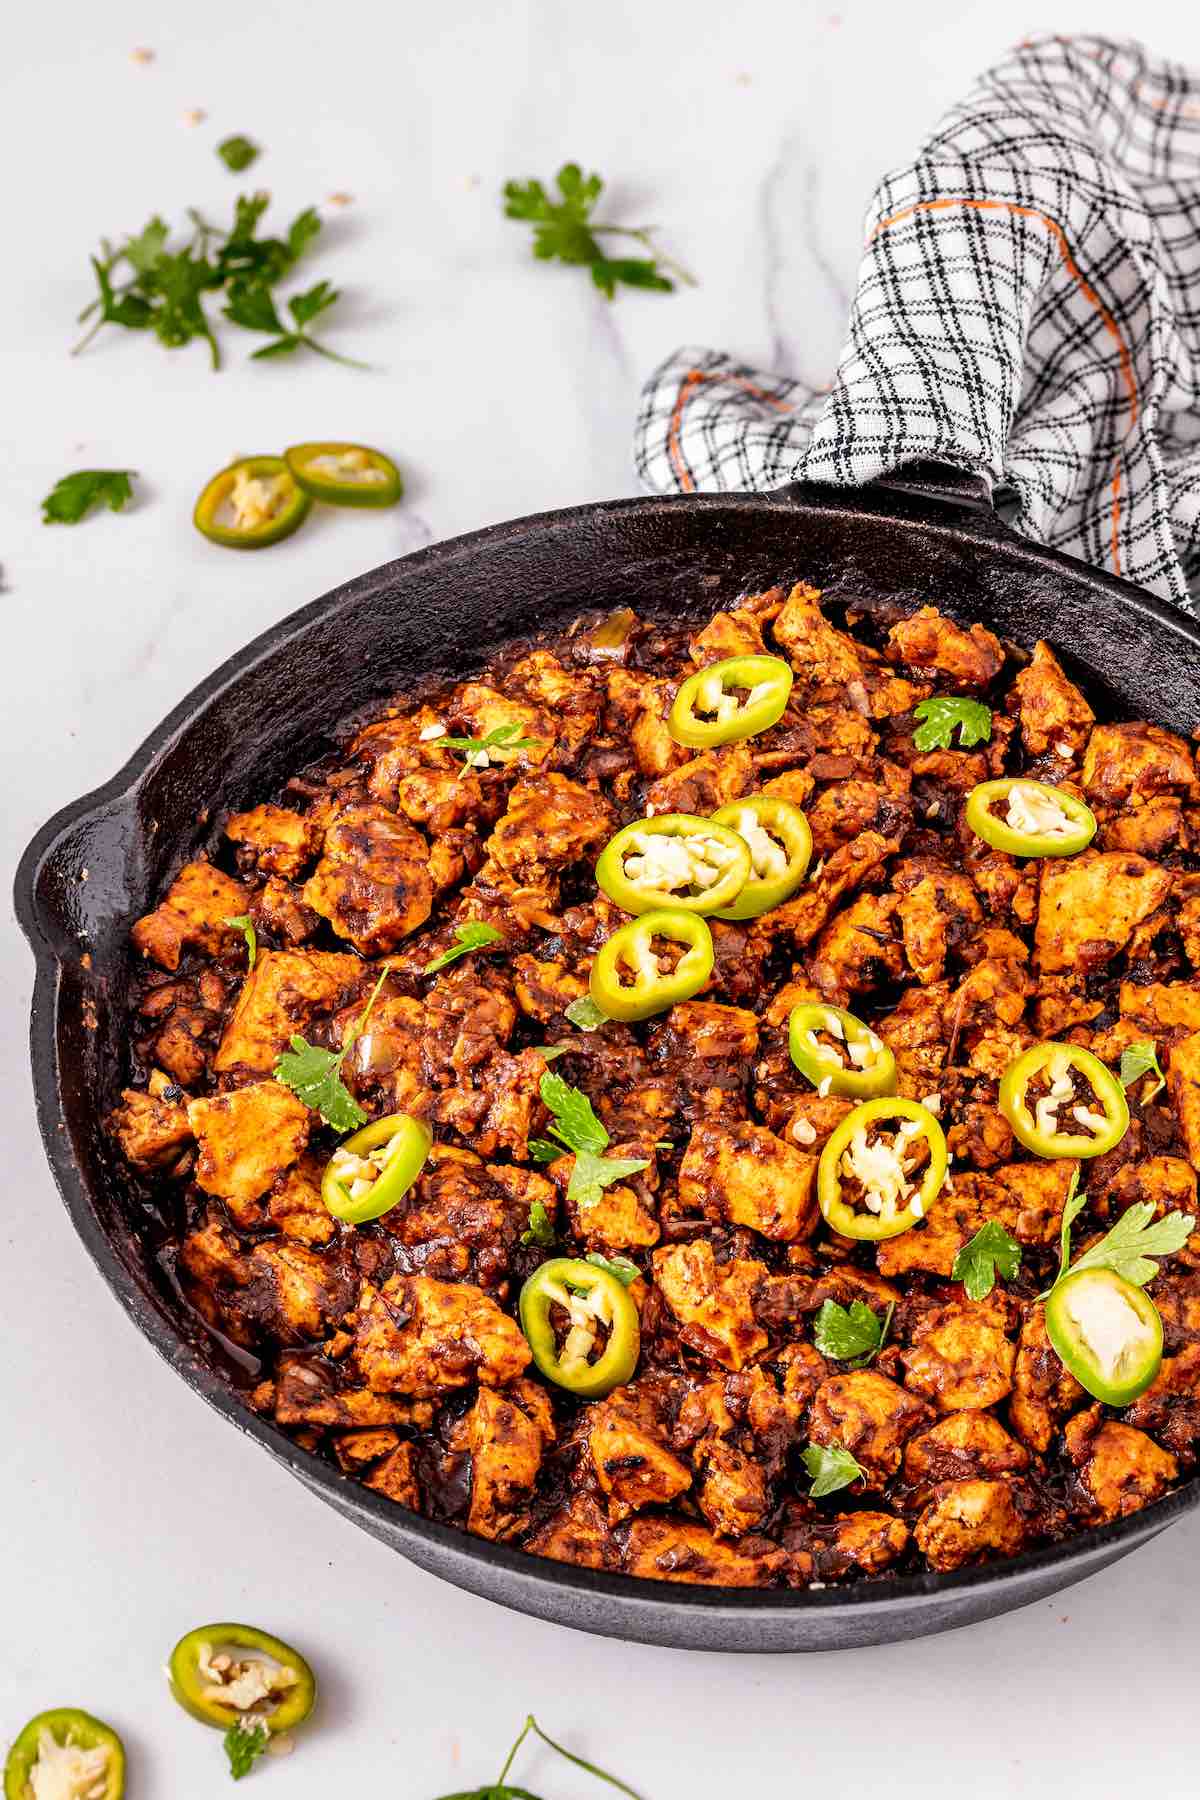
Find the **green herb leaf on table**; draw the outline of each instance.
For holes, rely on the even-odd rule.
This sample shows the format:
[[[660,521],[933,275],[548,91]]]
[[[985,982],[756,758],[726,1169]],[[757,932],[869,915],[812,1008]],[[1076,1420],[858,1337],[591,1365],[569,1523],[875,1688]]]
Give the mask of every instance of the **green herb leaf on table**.
[[[490,762],[490,752],[497,749],[512,751],[541,747],[542,740],[520,737],[521,726],[515,722],[497,726],[484,737],[444,736],[436,740],[435,747],[452,749],[464,753],[467,766],[488,767]]]
[[[915,718],[922,721],[913,734],[914,747],[921,752],[951,748],[954,731],[958,730],[959,747],[966,749],[989,740],[992,732],[992,713],[990,708],[978,701],[962,696],[935,696],[920,702],[913,710]]]
[[[131,479],[136,472],[127,470],[82,470],[63,476],[42,503],[43,523],[78,523],[95,507],[107,505],[114,512],[121,511],[132,496]]]
[[[592,1032],[609,1022],[609,1018],[589,996],[584,996],[571,1003],[565,1010],[565,1018],[578,1029],[585,1032]]]
[[[973,1301],[981,1300],[991,1293],[998,1275],[1007,1281],[1013,1279],[1018,1272],[1022,1255],[1021,1246],[998,1221],[988,1220],[956,1254],[952,1269],[952,1279],[963,1283],[968,1298]]]
[[[335,1052],[308,1044],[301,1035],[292,1036],[290,1051],[282,1053],[275,1063],[274,1078],[290,1089],[311,1109],[318,1112],[333,1129],[344,1134],[366,1124],[367,1116],[341,1080],[341,1070],[346,1057],[365,1027],[391,965],[385,963],[362,1014],[345,1030],[341,1051]]]
[[[1064,1273],[1074,1274],[1085,1269],[1109,1269],[1135,1285],[1144,1286],[1159,1273],[1157,1258],[1175,1254],[1185,1246],[1196,1227],[1196,1219],[1176,1210],[1156,1220],[1153,1202],[1140,1202],[1130,1206],[1106,1235],[1081,1255]],[[1069,1246],[1069,1222],[1064,1211],[1063,1240],[1064,1262]],[[1065,1271],[1060,1269],[1059,1281]]]
[[[878,1315],[861,1300],[855,1300],[848,1309],[831,1300],[826,1300],[816,1314],[814,1322],[814,1344],[822,1356],[841,1361],[854,1361],[854,1366],[864,1366],[879,1350],[885,1341],[894,1311],[894,1303],[890,1303],[883,1315]]]
[[[242,931],[246,943],[248,955],[248,970],[253,971],[257,956],[257,936],[255,927],[249,914],[226,917],[225,923]]]
[[[216,153],[230,171],[236,173],[241,173],[255,161],[261,153],[259,147],[245,135],[234,134],[221,141],[216,147]]]
[[[1154,1041],[1147,1040],[1130,1046],[1122,1052],[1119,1071],[1119,1078],[1123,1088],[1127,1089],[1146,1074],[1151,1073],[1155,1076],[1155,1083],[1144,1097],[1147,1102],[1155,1097],[1167,1083],[1159,1063]]]
[[[678,279],[694,286],[693,278],[654,243],[654,227],[628,227],[597,220],[593,215],[605,183],[595,172],[585,177],[578,164],[566,163],[554,178],[558,194],[550,193],[539,179],[506,182],[503,191],[505,216],[533,226],[533,256],[542,261],[557,260],[566,265],[589,268],[594,285],[611,301],[619,285],[659,292],[672,292]],[[600,240],[608,236],[629,239],[651,254],[641,257],[609,257]]]
[[[448,966],[467,954],[503,940],[503,934],[495,927],[481,921],[470,921],[453,927],[457,943],[425,966],[423,973],[430,974]]]
[[[628,1287],[639,1278],[640,1272],[636,1265],[629,1259],[621,1256],[609,1258],[597,1251],[588,1252],[584,1260],[603,1269],[621,1282],[623,1286]]]
[[[226,1732],[223,1741],[230,1765],[232,1779],[239,1780],[250,1772],[255,1762],[268,1748],[270,1733],[265,1721],[252,1719],[248,1721],[238,1719]]]
[[[810,1444],[802,1453],[801,1459],[811,1479],[809,1494],[811,1498],[819,1498],[844,1488],[863,1477],[864,1472],[854,1457],[842,1445],[835,1443],[830,1445]]]
[[[534,1245],[544,1248],[552,1247],[556,1241],[555,1229],[543,1201],[535,1200],[530,1204],[528,1229],[521,1234],[520,1241],[524,1246]]]
[[[510,1749],[496,1781],[473,1790],[464,1790],[452,1795],[442,1796],[440,1800],[538,1800],[527,1788],[508,1783],[508,1777],[520,1748],[531,1733],[557,1754],[578,1768],[615,1788],[633,1800],[641,1800],[636,1791],[618,1777],[564,1747],[547,1734],[532,1715],[527,1715],[524,1725]]]

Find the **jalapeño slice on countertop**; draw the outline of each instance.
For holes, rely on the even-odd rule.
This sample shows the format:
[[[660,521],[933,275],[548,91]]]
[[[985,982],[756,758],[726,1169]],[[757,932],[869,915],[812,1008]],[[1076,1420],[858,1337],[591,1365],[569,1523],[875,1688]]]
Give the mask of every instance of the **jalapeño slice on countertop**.
[[[999,1107],[1021,1143],[1036,1154],[1048,1158],[1086,1158],[1101,1155],[1119,1143],[1129,1127],[1129,1111],[1125,1092],[1118,1080],[1093,1053],[1073,1044],[1045,1042],[1032,1046],[1007,1067],[999,1085]],[[1062,1129],[1062,1109],[1077,1129]]]
[[[1142,1289],[1109,1268],[1084,1268],[1056,1283],[1045,1304],[1045,1326],[1056,1354],[1091,1396],[1113,1407],[1126,1406],[1152,1383],[1161,1365],[1163,1345],[1162,1321],[1155,1305]]]
[[[603,945],[592,962],[588,987],[593,1001],[609,1018],[630,1021],[647,1018],[693,996],[705,985],[713,969],[714,953],[711,933],[703,917],[676,908],[644,913],[616,931]]]
[[[748,738],[775,726],[785,710],[793,681],[792,668],[781,658],[765,655],[748,655],[719,661],[687,678],[678,690],[668,720],[668,733],[677,742],[689,747],[704,749]]]
[[[1090,844],[1098,824],[1090,808],[1081,800],[1053,785],[1024,779],[1003,778],[978,784],[968,796],[965,812],[967,824],[984,841],[998,850],[1020,857],[1055,857],[1075,854]]]
[[[805,1003],[793,1008],[789,1018],[789,1051],[794,1064],[822,1094],[831,1093],[862,1100],[895,1092],[896,1067],[894,1054],[870,1027],[851,1013],[827,1004]]]
[[[311,497],[299,487],[283,459],[273,456],[259,456],[241,459],[215,475],[204,488],[196,503],[193,516],[195,526],[208,540],[228,548],[254,549],[273,545],[294,533],[305,519],[311,507]]]
[[[384,1216],[407,1194],[423,1168],[432,1145],[432,1133],[424,1122],[400,1112],[372,1122],[342,1142],[328,1161],[322,1181],[322,1199],[329,1213],[346,1223],[358,1224]]]
[[[712,820],[737,832],[749,846],[751,854],[751,874],[733,904],[720,910],[718,917],[734,921],[757,917],[788,899],[804,879],[812,854],[812,837],[808,822],[800,808],[788,801],[762,792],[730,803],[714,812]]]
[[[403,483],[399,470],[391,459],[376,449],[351,443],[315,442],[292,446],[284,452],[287,466],[297,484],[313,498],[331,504],[364,507],[385,507],[395,504],[403,494]]]
[[[42,1800],[42,1796],[82,1796],[89,1800],[120,1800],[125,1791],[125,1754],[121,1739],[109,1726],[81,1709],[61,1708],[42,1712],[28,1721],[11,1745],[4,1769],[4,1800]]]
[[[630,1379],[636,1366],[641,1341],[638,1309],[621,1280],[606,1269],[583,1259],[557,1258],[542,1264],[522,1287],[519,1303],[520,1322],[538,1370],[550,1381],[583,1399],[601,1398]]]
[[[224,1622],[194,1629],[179,1640],[171,1654],[167,1671],[173,1697],[194,1719],[224,1730],[236,1723],[261,1722],[273,1735],[301,1725],[311,1713],[316,1699],[316,1678],[308,1662],[289,1645],[270,1634],[242,1624]]]
[[[620,908],[635,915],[655,910],[680,910],[703,915],[715,914],[737,898],[751,874],[751,851],[745,840],[727,826],[691,815],[667,814],[640,819],[623,828],[610,841],[596,863],[596,879],[603,892]]]
[[[856,1107],[833,1132],[822,1153],[818,1169],[818,1201],[823,1218],[832,1229],[846,1237],[873,1241],[893,1237],[915,1225],[924,1215],[941,1186],[947,1171],[947,1142],[938,1121],[928,1109],[913,1100],[883,1096]]]

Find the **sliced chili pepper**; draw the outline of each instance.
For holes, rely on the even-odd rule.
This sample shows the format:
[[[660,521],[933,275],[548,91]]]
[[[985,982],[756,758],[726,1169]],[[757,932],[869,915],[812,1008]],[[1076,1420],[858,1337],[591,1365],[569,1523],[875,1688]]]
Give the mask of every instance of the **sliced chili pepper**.
[[[1153,1302],[1143,1290],[1110,1269],[1094,1268],[1067,1275],[1053,1287],[1045,1305],[1045,1322],[1050,1341],[1059,1358],[1092,1397],[1116,1408],[1127,1405],[1151,1384],[1161,1365],[1163,1346],[1162,1320]]]
[[[805,1003],[793,1008],[789,1020],[789,1049],[793,1063],[819,1090],[862,1100],[895,1092],[896,1066],[894,1053],[862,1020],[842,1009],[820,1003]]]
[[[788,899],[805,878],[812,853],[812,834],[804,813],[793,803],[773,795],[760,793],[727,804],[712,815],[714,822],[730,827],[747,842],[751,853],[751,874],[734,903],[716,915],[727,920],[741,920],[759,916]]]
[[[1095,835],[1098,823],[1090,808],[1081,800],[1059,788],[1031,780],[1006,778],[979,783],[968,796],[965,812],[967,826],[992,847],[1020,857],[1053,857],[1071,855],[1083,850]]]
[[[606,1269],[581,1259],[557,1258],[542,1264],[522,1287],[519,1303],[520,1322],[538,1369],[549,1381],[582,1398],[600,1398],[630,1379],[636,1366],[641,1341],[638,1309],[622,1282]],[[607,1331],[607,1341],[602,1341],[601,1330]]]
[[[360,507],[387,507],[399,501],[403,492],[402,478],[396,464],[379,450],[351,443],[317,442],[292,446],[283,453],[287,466],[297,484],[313,498],[330,504]]]
[[[711,933],[703,918],[679,909],[664,909],[643,914],[619,929],[603,944],[592,964],[589,984],[592,1001],[610,1018],[626,1021],[645,1019],[691,997],[705,985],[713,969],[714,953]],[[671,966],[664,967],[661,953],[655,951],[655,937],[684,946],[683,955]]]
[[[261,1719],[272,1733],[281,1733],[302,1724],[312,1712],[316,1697],[316,1678],[308,1662],[286,1642],[255,1628],[228,1622],[198,1627],[179,1640],[171,1654],[167,1673],[173,1697],[193,1718],[222,1730],[243,1719]]]
[[[848,1238],[875,1241],[895,1236],[915,1225],[925,1214],[945,1179],[948,1159],[946,1139],[935,1116],[916,1101],[895,1097],[880,1098],[859,1105],[833,1132],[822,1153],[818,1169],[818,1201],[822,1215],[833,1230]],[[922,1175],[914,1152],[922,1139],[929,1159]],[[889,1144],[884,1133],[870,1134],[889,1121],[899,1121]],[[857,1206],[846,1197],[847,1185],[855,1182],[861,1197]]]
[[[345,1139],[333,1153],[322,1177],[322,1199],[329,1213],[347,1223],[358,1224],[381,1217],[400,1202],[413,1185],[427,1160],[433,1137],[426,1123],[400,1112],[374,1121]]]
[[[692,748],[708,748],[752,737],[776,725],[786,707],[793,681],[792,669],[783,659],[765,655],[749,655],[719,661],[687,678],[678,690],[668,720],[668,732],[675,741]]]
[[[125,1753],[121,1739],[108,1725],[79,1708],[60,1708],[42,1712],[28,1721],[11,1745],[4,1769],[4,1800],[35,1800],[42,1794],[85,1794],[98,1800],[120,1800],[125,1791]]]
[[[1013,1061],[1005,1071],[999,1086],[999,1107],[1021,1143],[1036,1154],[1048,1158],[1089,1158],[1110,1150],[1124,1137],[1130,1121],[1126,1093],[1117,1079],[1094,1054],[1078,1046],[1054,1042],[1038,1043]],[[1058,1127],[1058,1113],[1065,1105],[1081,1131],[1065,1132]],[[1101,1112],[1079,1096],[1076,1078],[1089,1089]],[[1030,1104],[1029,1091],[1032,1084],[1041,1090]]]
[[[210,541],[230,548],[253,549],[270,546],[292,535],[303,522],[311,508],[312,500],[297,484],[282,457],[260,456],[241,459],[215,475],[206,485],[196,503],[193,516],[195,527]]]
[[[595,876],[602,890],[617,906],[634,915],[653,910],[680,910],[703,915],[714,914],[737,898],[751,873],[751,851],[744,839],[725,825],[691,815],[671,814],[643,818],[619,830],[600,855]]]

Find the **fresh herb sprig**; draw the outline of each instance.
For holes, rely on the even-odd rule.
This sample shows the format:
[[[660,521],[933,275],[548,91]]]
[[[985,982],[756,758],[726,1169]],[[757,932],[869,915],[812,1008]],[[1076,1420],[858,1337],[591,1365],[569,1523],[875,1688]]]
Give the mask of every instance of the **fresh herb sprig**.
[[[257,958],[257,936],[256,929],[249,914],[229,916],[224,921],[226,925],[240,930],[243,934],[247,948],[248,960],[248,971],[253,971]]]
[[[305,328],[335,303],[339,294],[325,281],[286,302],[293,324],[281,321],[272,291],[288,277],[322,230],[320,216],[311,206],[295,217],[283,237],[259,237],[258,228],[271,200],[267,192],[238,196],[229,230],[212,225],[195,208],[188,211],[191,236],[173,245],[170,227],[155,215],[142,230],[116,246],[104,239],[91,262],[99,296],[79,314],[79,323],[93,322],[72,353],[80,353],[106,324],[151,333],[168,349],[180,348],[198,338],[207,342],[213,369],[221,367],[220,349],[203,299],[208,293],[222,296],[224,317],[247,330],[270,333],[274,341],[253,353],[255,358],[272,357],[304,347],[341,362],[353,362],[316,341]]]
[[[530,1205],[527,1229],[520,1235],[520,1243],[524,1246],[535,1246],[541,1248],[550,1248],[556,1243],[556,1233],[544,1202],[536,1198]]]
[[[311,1045],[300,1035],[292,1036],[290,1051],[282,1053],[275,1063],[274,1076],[337,1131],[344,1134],[365,1124],[368,1118],[341,1080],[341,1070],[346,1057],[365,1027],[391,966],[385,963],[362,1014],[345,1029],[341,1050],[334,1052]]]
[[[848,1309],[831,1300],[826,1300],[816,1314],[814,1322],[814,1343],[819,1352],[830,1359],[848,1362],[851,1368],[865,1367],[877,1355],[887,1340],[895,1309],[895,1302],[889,1302],[882,1315],[877,1314],[862,1300],[854,1300]]]
[[[865,1472],[850,1452],[842,1444],[834,1443],[829,1445],[810,1444],[802,1453],[801,1460],[811,1479],[809,1494],[810,1498],[820,1498],[843,1488],[864,1477]]]
[[[105,506],[115,512],[121,511],[132,496],[132,482],[135,472],[130,470],[83,470],[71,473],[61,478],[42,502],[43,523],[77,523],[96,507]]]
[[[611,1140],[608,1131],[597,1117],[586,1095],[551,1070],[541,1077],[540,1095],[555,1121],[549,1128],[550,1139],[530,1139],[530,1151],[536,1161],[551,1162],[569,1150],[576,1159],[568,1183],[567,1200],[583,1208],[596,1203],[605,1188],[651,1166],[646,1159],[617,1158],[604,1156]]]
[[[569,1004],[564,1013],[565,1018],[578,1029],[586,1033],[593,1032],[605,1024],[610,1022],[608,1017],[589,995],[585,995]]]
[[[954,733],[957,728],[959,747],[966,749],[989,740],[992,732],[992,711],[983,703],[962,696],[935,696],[919,702],[913,709],[914,717],[921,722],[913,734],[914,747],[921,752],[951,748]]]
[[[422,972],[428,975],[452,964],[456,961],[476,950],[484,948],[503,939],[503,933],[495,927],[482,921],[469,921],[454,926],[455,944],[425,966]]]
[[[1038,1297],[1044,1300],[1065,1277],[1087,1269],[1108,1269],[1135,1285],[1144,1286],[1159,1274],[1158,1259],[1176,1253],[1186,1245],[1198,1222],[1192,1217],[1176,1210],[1156,1220],[1154,1202],[1139,1202],[1130,1206],[1103,1238],[1070,1263],[1071,1225],[1088,1200],[1086,1192],[1078,1192],[1078,1173],[1073,1178],[1064,1207],[1061,1231],[1059,1269],[1053,1285]]]
[[[1007,1281],[1015,1278],[1020,1265],[1022,1254],[1021,1246],[998,1220],[987,1220],[956,1254],[952,1269],[952,1279],[963,1283],[968,1298],[973,1301],[983,1300],[992,1292],[998,1275]]]
[[[1166,1085],[1166,1078],[1160,1066],[1154,1041],[1147,1040],[1131,1045],[1123,1051],[1120,1059],[1119,1076],[1122,1087],[1127,1089],[1145,1075],[1152,1072],[1156,1082],[1143,1097],[1145,1102],[1152,1100]]]
[[[229,1760],[231,1777],[238,1781],[249,1773],[257,1759],[265,1753],[269,1745],[270,1733],[265,1721],[260,1719],[240,1720],[234,1722],[224,1735],[223,1744]]]
[[[622,1256],[610,1258],[599,1252],[593,1251],[587,1253],[585,1260],[612,1275],[624,1286],[628,1287],[639,1278],[641,1272],[630,1259]]]
[[[546,1733],[532,1715],[528,1715],[504,1762],[496,1781],[472,1790],[464,1790],[451,1795],[443,1796],[441,1800],[538,1800],[529,1790],[509,1783],[508,1777],[519,1750],[531,1733],[568,1762],[615,1788],[633,1800],[641,1800],[637,1792],[620,1778],[565,1748]]]
[[[260,147],[244,134],[234,134],[222,140],[216,147],[216,154],[231,172],[242,173],[261,155]]]
[[[487,767],[491,761],[490,752],[501,749],[507,752],[541,747],[542,740],[520,736],[521,728],[520,723],[512,722],[498,726],[482,737],[444,736],[437,740],[435,747],[453,749],[463,753],[468,766]]]
[[[655,243],[655,227],[629,227],[597,220],[592,216],[605,184],[596,172],[585,177],[578,163],[567,163],[556,173],[557,194],[551,193],[539,179],[506,182],[503,191],[505,217],[533,225],[533,255],[538,259],[588,268],[594,285],[610,300],[614,299],[618,285],[660,292],[672,292],[678,280],[695,286],[694,278]],[[650,253],[643,257],[609,257],[599,240],[615,237],[631,240]]]

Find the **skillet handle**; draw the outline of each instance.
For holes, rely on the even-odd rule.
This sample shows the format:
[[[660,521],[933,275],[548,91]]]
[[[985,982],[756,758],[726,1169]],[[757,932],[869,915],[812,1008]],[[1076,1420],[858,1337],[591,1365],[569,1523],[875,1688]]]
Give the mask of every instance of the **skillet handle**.
[[[931,502],[929,510],[943,516],[947,507],[977,515],[979,524],[1002,532],[1005,528],[1001,514],[997,511],[991,480],[986,474],[966,471],[936,461],[917,461],[904,465],[860,487],[848,488],[801,482],[787,484],[774,491],[781,497],[801,499],[819,496],[826,500],[837,494],[843,504],[851,495],[870,501],[887,503],[899,499],[917,503]]]

